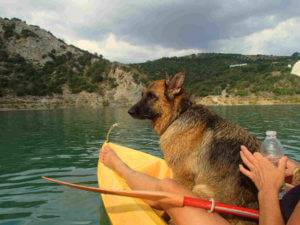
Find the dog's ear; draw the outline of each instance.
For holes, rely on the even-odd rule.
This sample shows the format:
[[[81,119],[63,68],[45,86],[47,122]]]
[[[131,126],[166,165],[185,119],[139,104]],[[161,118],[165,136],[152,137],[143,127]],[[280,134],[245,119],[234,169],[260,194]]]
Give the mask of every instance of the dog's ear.
[[[171,78],[166,79],[166,84],[167,88],[166,93],[168,98],[172,100],[175,96],[181,92],[183,85],[185,77],[185,74],[182,72],[180,72],[176,74]]]

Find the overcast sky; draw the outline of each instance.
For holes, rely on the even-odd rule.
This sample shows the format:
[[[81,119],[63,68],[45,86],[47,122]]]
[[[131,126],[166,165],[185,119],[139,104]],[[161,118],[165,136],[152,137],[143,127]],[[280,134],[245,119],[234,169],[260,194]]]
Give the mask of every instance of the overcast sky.
[[[140,62],[165,56],[178,56],[201,52],[217,52],[251,54],[263,54],[288,55],[300,50],[300,0],[179,0],[93,0],[0,0],[0,17],[16,17],[50,31],[56,36],[63,39],[68,43],[93,52],[97,52],[112,61],[127,62]]]

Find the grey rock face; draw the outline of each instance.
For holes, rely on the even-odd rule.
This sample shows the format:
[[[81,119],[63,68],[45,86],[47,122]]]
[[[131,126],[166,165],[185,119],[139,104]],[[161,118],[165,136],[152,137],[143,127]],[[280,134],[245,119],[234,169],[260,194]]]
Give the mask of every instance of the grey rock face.
[[[36,26],[26,24],[26,22],[18,19],[12,19],[12,20],[0,18],[0,37],[4,40],[4,44],[8,53],[13,55],[18,54],[27,60],[28,60],[35,64],[44,64],[48,61],[52,61],[51,54],[60,55],[66,54],[68,52],[79,56],[83,54],[83,51],[73,46],[66,44],[62,39],[57,39],[54,35],[47,31]]]

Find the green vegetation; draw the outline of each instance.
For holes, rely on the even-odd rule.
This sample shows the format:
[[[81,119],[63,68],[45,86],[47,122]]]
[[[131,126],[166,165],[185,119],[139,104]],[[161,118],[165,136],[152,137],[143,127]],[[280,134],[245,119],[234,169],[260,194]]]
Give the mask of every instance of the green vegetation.
[[[21,31],[21,37],[25,38],[30,37],[34,37],[32,38],[38,37],[38,35],[30,30],[26,29],[25,29]]]
[[[150,80],[164,78],[166,74],[172,75],[179,71],[185,71],[187,75],[186,80],[186,88],[192,93],[199,96],[216,95],[220,95],[222,90],[226,89],[227,93],[232,95],[245,96],[252,94],[259,95],[289,95],[300,94],[300,78],[290,74],[291,68],[287,68],[289,64],[293,65],[296,61],[300,59],[298,53],[294,53],[292,57],[266,56],[260,55],[248,56],[237,54],[223,54],[207,53],[180,57],[165,58],[138,64],[131,64],[131,66],[138,69],[147,74]],[[233,64],[240,64],[247,63],[247,66],[236,67],[230,68],[229,66]]]
[[[109,61],[105,60],[99,60],[94,63],[87,69],[86,74],[87,77],[90,77],[93,82],[100,82],[104,80],[109,71]]]
[[[114,71],[113,64],[99,55],[90,53],[71,45],[67,45],[62,39],[57,39],[59,46],[53,44],[53,49],[45,48],[37,49],[40,54],[35,54],[36,48],[33,52],[34,56],[41,54],[41,58],[35,59],[41,62],[31,61],[30,50],[26,51],[26,59],[20,55],[7,50],[5,46],[14,46],[18,49],[18,44],[28,38],[32,41],[40,42],[44,41],[42,32],[35,33],[40,27],[27,25],[20,20],[15,18],[10,20],[5,18],[0,21],[3,32],[0,33],[0,95],[15,94],[20,96],[29,95],[35,95],[42,96],[62,93],[62,86],[67,85],[73,94],[83,91],[103,93],[103,88],[114,88],[118,86],[117,80],[108,75],[110,71]],[[144,84],[150,80],[161,79],[167,74],[172,75],[180,71],[185,71],[187,75],[186,86],[189,92],[199,96],[220,95],[225,89],[228,94],[239,96],[246,96],[250,95],[279,97],[287,95],[300,94],[300,78],[290,74],[291,68],[287,65],[292,65],[300,59],[300,53],[296,52],[289,56],[269,56],[259,55],[249,56],[237,54],[218,54],[214,53],[196,54],[183,57],[166,57],[156,60],[143,63],[126,65],[115,64],[132,75],[133,81]],[[230,65],[247,63],[247,66],[239,66],[230,68]],[[49,43],[47,38],[44,45]],[[53,36],[50,32],[47,33]]]
[[[15,32],[14,33],[15,29],[15,23],[10,23],[8,24],[4,24],[2,28],[4,32],[4,35],[3,35],[5,39],[7,39],[13,36],[14,36]]]
[[[0,96],[11,94],[19,96],[32,95],[41,96],[57,94],[61,94],[65,85],[67,85],[72,93],[78,93],[82,91],[104,93],[103,88],[111,89],[118,86],[117,80],[109,75],[113,65],[110,61],[104,59],[102,55],[92,54],[86,51],[80,49],[72,45],[68,45],[61,39],[56,39],[59,43],[59,49],[53,48],[50,52],[48,48],[37,49],[41,54],[40,62],[32,61],[29,48],[27,54],[29,58],[24,58],[20,55],[7,50],[7,44],[16,45],[24,39],[30,38],[35,42],[43,41],[43,31],[40,36],[34,31],[41,28],[34,26],[27,26],[23,23],[20,31],[20,25],[23,21],[15,18],[10,20],[6,18],[0,21],[0,26],[4,32],[0,32]],[[131,68],[118,64],[117,66],[130,71]],[[135,79],[140,80],[138,71]],[[72,52],[66,49],[73,48]],[[34,48],[32,54],[36,54]],[[50,32],[47,33],[53,36]]]
[[[83,90],[90,92],[98,91],[98,83],[106,79],[103,74],[104,71],[108,71],[110,66],[109,61],[101,58],[97,58],[91,54],[85,53],[80,57],[81,61],[69,52],[63,55],[56,56],[53,51],[49,55],[53,60],[48,62],[41,67],[35,66],[32,63],[28,62],[22,57],[20,55],[10,56],[2,49],[0,52],[0,60],[5,67],[0,68],[1,72],[0,79],[0,88],[2,91],[1,95],[5,95],[5,89],[7,93],[14,93],[19,96],[30,95],[37,95],[39,96],[50,95],[54,93],[62,93],[62,86],[67,83],[73,93],[77,93]],[[91,63],[91,59],[93,59],[94,63]],[[81,59],[85,57],[85,61]]]
[[[164,78],[166,73],[172,75],[179,71],[185,71],[187,75],[186,82],[187,90],[197,96],[218,95],[225,89],[228,94],[239,96],[246,96],[253,94],[260,96],[268,96],[273,95],[278,96],[300,94],[300,78],[290,74],[290,69],[287,64],[292,64],[299,59],[295,56],[291,57],[255,56],[247,56],[231,54],[201,54],[182,57],[164,58],[139,64],[132,64],[124,69],[132,71],[134,79],[136,83],[145,83],[150,80],[159,79]],[[106,82],[111,89],[118,86],[116,80],[107,76],[111,68],[111,63],[100,56],[96,56],[86,52],[79,56],[75,56],[71,52],[67,52],[63,55],[59,55],[53,50],[44,57],[49,56],[53,60],[47,62],[44,66],[40,67],[34,66],[19,55],[10,56],[2,49],[0,49],[0,60],[7,66],[1,71],[0,81],[1,95],[5,94],[3,90],[8,90],[20,96],[27,95],[49,95],[55,93],[62,93],[63,84],[67,84],[73,93],[77,93],[83,90],[90,92],[102,92],[99,89],[99,83]],[[247,66],[229,68],[230,64],[247,63]],[[140,74],[147,74],[146,78]]]

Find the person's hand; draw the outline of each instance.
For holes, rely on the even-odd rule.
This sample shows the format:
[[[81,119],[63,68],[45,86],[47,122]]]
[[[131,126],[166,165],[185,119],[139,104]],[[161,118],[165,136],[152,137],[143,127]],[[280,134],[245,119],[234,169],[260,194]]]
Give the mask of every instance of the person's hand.
[[[284,181],[286,165],[287,165],[287,157],[285,156],[280,159],[278,163],[278,167],[275,167],[267,158],[263,157],[260,153],[256,152],[253,155],[245,146],[241,146],[240,154],[244,164],[250,169],[246,169],[243,165],[240,165],[240,172],[247,176],[253,181],[260,192],[270,192],[270,191],[278,193]]]
[[[294,172],[298,167],[299,169],[300,165],[296,162],[290,159],[288,159],[287,162],[286,170],[285,173],[286,171],[286,176],[293,176],[294,174]]]

